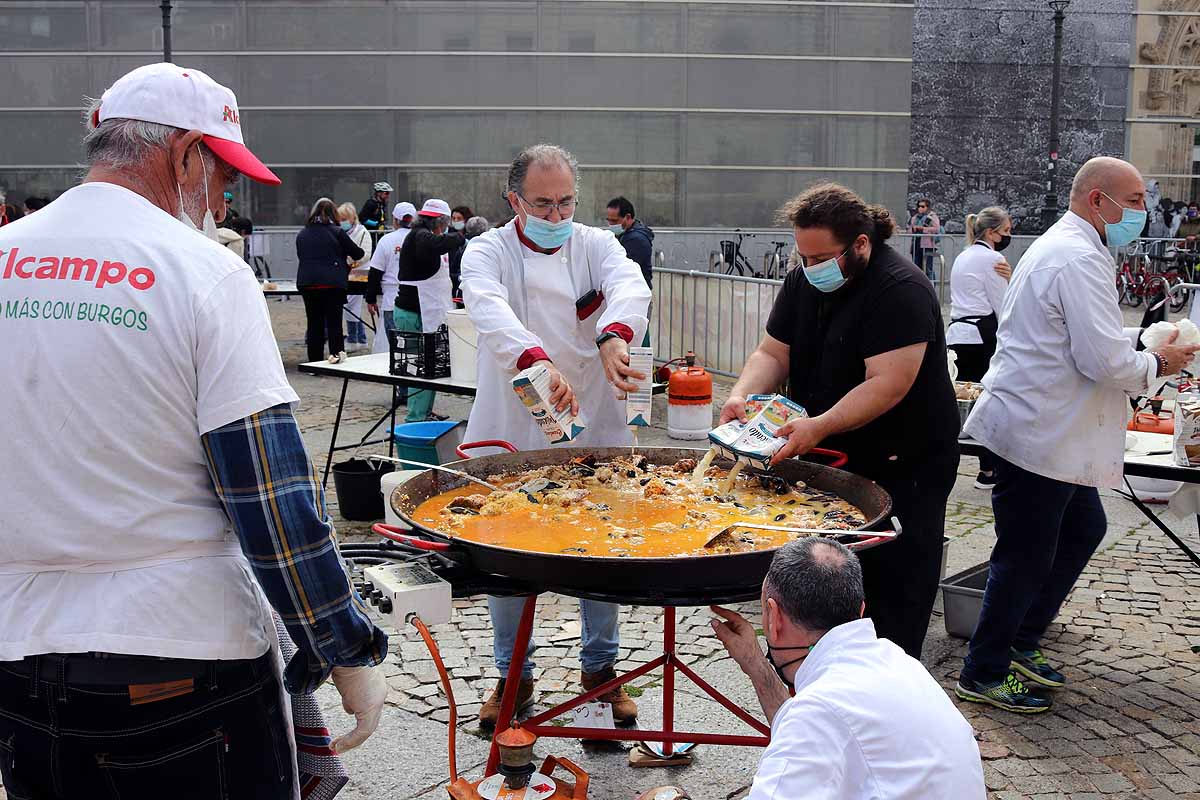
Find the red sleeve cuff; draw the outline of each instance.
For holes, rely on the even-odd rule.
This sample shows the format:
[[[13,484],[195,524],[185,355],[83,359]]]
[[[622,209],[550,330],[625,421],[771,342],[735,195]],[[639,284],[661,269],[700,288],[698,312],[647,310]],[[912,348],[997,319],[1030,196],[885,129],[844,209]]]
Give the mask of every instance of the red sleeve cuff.
[[[523,370],[527,369],[535,363],[543,360],[550,361],[548,354],[541,347],[535,347],[527,350],[520,356],[517,362],[517,370]]]
[[[634,334],[633,329],[622,323],[617,322],[609,325],[603,329],[602,333],[614,332],[618,334],[627,344],[631,344]]]

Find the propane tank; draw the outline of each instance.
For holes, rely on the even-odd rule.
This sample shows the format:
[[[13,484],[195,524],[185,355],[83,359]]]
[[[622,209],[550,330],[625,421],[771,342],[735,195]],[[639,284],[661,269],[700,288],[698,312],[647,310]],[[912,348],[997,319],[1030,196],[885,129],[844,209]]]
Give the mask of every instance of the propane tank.
[[[689,440],[704,440],[712,428],[712,377],[701,366],[697,366],[695,354],[689,350],[685,359],[685,365],[672,372],[668,381],[668,434],[672,439]]]

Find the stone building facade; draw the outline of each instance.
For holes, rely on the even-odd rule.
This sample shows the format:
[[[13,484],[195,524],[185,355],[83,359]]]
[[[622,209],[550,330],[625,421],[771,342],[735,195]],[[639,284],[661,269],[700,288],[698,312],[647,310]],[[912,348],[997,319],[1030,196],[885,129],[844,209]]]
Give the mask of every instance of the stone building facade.
[[[1040,228],[1039,210],[1043,204],[1049,135],[1050,88],[1053,58],[1053,12],[1044,0],[999,0],[985,4],[964,3],[959,0],[917,0],[913,25],[912,109],[909,208],[921,197],[928,197],[949,231],[961,231],[964,214],[992,204],[1010,209],[1019,230],[1033,232]],[[1095,154],[1125,154],[1134,0],[1074,0],[1067,9],[1064,30],[1058,195],[1065,209],[1070,180],[1079,164]]]

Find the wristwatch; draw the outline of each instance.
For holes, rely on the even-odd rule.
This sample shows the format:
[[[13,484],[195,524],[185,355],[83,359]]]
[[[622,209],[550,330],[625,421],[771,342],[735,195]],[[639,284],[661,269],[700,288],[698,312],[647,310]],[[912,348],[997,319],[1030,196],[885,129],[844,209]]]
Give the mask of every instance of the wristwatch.
[[[621,338],[617,332],[613,331],[606,331],[595,338],[595,343],[598,348],[602,346],[607,341],[614,338]]]

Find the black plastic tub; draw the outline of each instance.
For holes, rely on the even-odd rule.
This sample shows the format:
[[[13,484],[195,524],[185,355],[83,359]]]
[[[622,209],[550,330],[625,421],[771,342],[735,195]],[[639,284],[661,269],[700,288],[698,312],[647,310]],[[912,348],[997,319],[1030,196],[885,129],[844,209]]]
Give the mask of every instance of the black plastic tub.
[[[372,521],[384,518],[385,512],[384,502],[381,492],[381,479],[384,474],[392,472],[395,466],[388,462],[378,462],[355,458],[333,465],[332,469],[336,494],[340,513],[344,519],[352,521]]]

